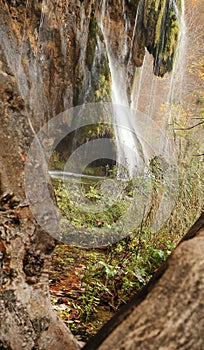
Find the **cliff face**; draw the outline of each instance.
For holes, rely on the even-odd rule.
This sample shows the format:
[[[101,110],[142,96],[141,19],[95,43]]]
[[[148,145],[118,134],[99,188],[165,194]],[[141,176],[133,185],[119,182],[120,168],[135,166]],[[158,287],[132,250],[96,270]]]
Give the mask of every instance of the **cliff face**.
[[[84,60],[86,46],[87,42],[90,13],[92,4],[90,3],[85,6],[81,6],[80,2],[68,2],[60,1],[56,2],[47,0],[49,1],[5,1],[1,6],[1,39],[3,50],[9,65],[17,82],[22,98],[23,98],[32,117],[32,124],[38,129],[42,124],[42,122],[73,105],[76,92],[76,86],[79,84],[80,74],[78,67],[79,59]]]
[[[111,82],[113,78],[110,69],[111,63],[115,70],[116,74],[121,75],[119,84],[126,93],[129,103],[134,79],[137,75],[137,68],[142,65],[146,47],[154,57],[154,73],[161,76],[171,70],[178,40],[180,0],[171,2],[164,0],[144,0],[132,1],[119,0],[86,1],[43,0],[35,1],[3,0],[0,5],[0,32],[2,56],[1,60],[3,69],[6,64],[9,70],[9,76],[16,85],[18,90],[12,92],[5,84],[1,84],[1,91],[4,101],[8,105],[14,103],[16,108],[20,110],[24,106],[34,131],[38,132],[43,125],[54,116],[69,108],[83,103],[105,101],[110,101]],[[60,153],[66,155],[73,146],[74,134],[64,140],[59,147]]]
[[[165,0],[123,1],[110,0],[97,2],[93,0],[89,1],[62,1],[46,0],[32,1],[4,0],[1,4],[1,43],[8,64],[18,84],[20,93],[32,116],[32,123],[38,129],[44,121],[70,107],[85,102],[105,100],[109,99],[111,79],[107,55],[107,48],[118,64],[126,67],[127,83],[126,89],[130,92],[132,82],[135,72],[135,68],[142,65],[146,47],[154,57],[154,73],[161,76],[171,70],[178,40],[180,0],[170,2]],[[104,36],[104,30],[106,34],[106,40]]]

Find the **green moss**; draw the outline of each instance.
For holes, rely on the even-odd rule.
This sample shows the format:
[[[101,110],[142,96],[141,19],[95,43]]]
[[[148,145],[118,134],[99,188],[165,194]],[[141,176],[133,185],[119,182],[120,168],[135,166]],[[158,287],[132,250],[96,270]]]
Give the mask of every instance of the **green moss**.
[[[154,23],[155,11],[154,2],[151,0],[147,0],[145,7],[145,9],[144,24],[145,28],[150,29],[154,27]]]
[[[181,14],[182,11],[182,1],[180,0],[176,0],[176,2],[178,9]]]
[[[89,140],[98,138],[107,137],[112,137],[113,135],[113,130],[111,124],[100,123],[87,125],[82,128],[78,130],[77,135],[77,139],[79,143],[79,144],[83,144],[87,138],[88,136]]]
[[[86,101],[91,102],[110,101],[111,83],[111,77],[107,55],[103,35],[97,22],[94,11],[93,9],[91,16],[89,26],[89,30],[87,46],[86,53],[86,65],[88,69],[91,74],[89,75],[88,79],[92,79],[90,83],[91,87],[88,96],[86,94]],[[97,47],[98,49],[96,53]]]
[[[180,26],[179,21],[179,15],[171,2],[164,0],[155,0],[157,1],[148,0],[145,5],[144,16],[144,24],[146,31],[146,46],[151,54],[154,56],[154,72],[156,75],[163,76],[167,72],[172,70],[174,60],[177,48],[179,37]],[[178,10],[181,14],[181,0],[177,0],[176,2]]]
[[[95,52],[97,41],[97,37],[99,30],[99,28],[96,20],[94,17],[94,11],[90,20],[89,27],[89,31],[87,48],[86,57],[86,62],[89,69],[90,71],[91,69],[93,64]]]
[[[168,57],[173,57],[175,54],[178,42],[179,36],[179,32],[180,28],[178,19],[175,16],[174,12],[172,11],[171,10],[169,17],[168,25],[169,23],[168,29],[166,32],[166,38],[164,47],[163,52],[163,59],[167,61]]]
[[[155,46],[158,43],[161,37],[162,33],[162,23],[164,16],[165,9],[166,5],[166,0],[162,0],[161,2],[160,0],[160,8],[157,16],[157,20],[155,34]]]
[[[111,76],[109,73],[107,77],[106,76],[102,74],[100,77],[99,82],[98,88],[99,89],[95,90],[95,98],[96,102],[99,102],[104,99],[107,100],[109,100],[110,95],[111,91]]]
[[[160,4],[160,0],[155,0],[155,2],[154,7],[156,12],[157,12]]]

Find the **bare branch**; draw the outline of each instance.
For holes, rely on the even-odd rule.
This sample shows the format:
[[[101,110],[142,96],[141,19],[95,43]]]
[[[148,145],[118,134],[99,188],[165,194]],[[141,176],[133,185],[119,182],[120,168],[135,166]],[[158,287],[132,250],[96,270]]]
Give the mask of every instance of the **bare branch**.
[[[186,130],[190,130],[200,125],[204,124],[204,120],[202,120],[202,121],[192,126],[185,128],[174,128],[174,130],[181,130],[185,131]]]

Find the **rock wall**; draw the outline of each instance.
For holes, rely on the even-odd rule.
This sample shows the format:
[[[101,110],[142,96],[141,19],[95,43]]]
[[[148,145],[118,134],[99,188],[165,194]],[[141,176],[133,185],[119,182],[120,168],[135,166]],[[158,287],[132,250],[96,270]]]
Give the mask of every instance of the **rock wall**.
[[[4,0],[1,4],[1,43],[9,66],[16,78],[23,99],[32,114],[32,123],[37,127],[54,115],[70,107],[85,102],[92,102],[109,99],[111,79],[103,35],[100,28],[102,24],[109,32],[108,39],[111,49],[117,60],[127,66],[130,85],[134,75],[136,67],[142,65],[146,47],[154,57],[154,73],[161,76],[172,69],[179,34],[180,0],[170,2],[165,0],[124,1],[104,0],[100,2],[92,1],[58,1],[50,0],[32,1]]]
[[[146,47],[154,57],[154,73],[161,76],[171,70],[179,38],[180,0],[170,2],[165,0],[155,1],[150,0],[130,1],[121,0],[117,1],[103,0],[99,2],[93,0],[79,1],[47,0],[31,1],[5,0],[0,3],[1,21],[1,45],[6,62],[17,84],[21,100],[28,112],[33,129],[36,133],[48,120],[70,107],[90,102],[110,101],[111,79],[107,50],[109,50],[117,65],[119,70],[124,68],[125,72],[124,88],[130,98],[134,78],[137,73],[137,67],[142,65]],[[71,148],[72,138],[61,147],[61,153],[66,147]],[[102,31],[102,26],[107,34],[106,42]]]

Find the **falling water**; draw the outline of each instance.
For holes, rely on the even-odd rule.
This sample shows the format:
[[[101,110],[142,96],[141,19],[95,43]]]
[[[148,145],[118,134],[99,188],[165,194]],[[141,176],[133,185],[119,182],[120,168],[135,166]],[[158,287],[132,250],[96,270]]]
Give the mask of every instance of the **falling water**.
[[[136,110],[138,110],[138,104],[141,90],[143,74],[144,69],[146,61],[146,55],[145,53],[143,64],[141,68],[137,70],[139,70],[139,74],[137,75],[135,74],[133,85],[133,87],[131,97],[131,106]]]
[[[179,105],[180,105],[182,101],[183,84],[185,69],[185,63],[186,41],[186,27],[184,14],[185,10],[185,5],[184,0],[181,0],[181,5],[182,11],[180,15],[179,13],[175,1],[173,2],[176,14],[180,21],[179,22],[180,26],[179,39],[179,43],[175,61],[174,67],[171,78],[170,85],[169,94],[168,98],[170,105],[170,109],[169,113],[168,124],[172,124],[172,109],[173,105],[175,99],[178,106]]]
[[[173,73],[168,75],[161,79],[153,75],[152,70],[152,57],[146,52],[143,64],[134,74],[134,79],[131,96],[127,94],[128,78],[128,72],[131,66],[133,47],[133,43],[135,38],[137,25],[140,15],[141,6],[142,2],[140,2],[136,12],[135,20],[127,63],[127,32],[130,25],[125,9],[124,0],[122,3],[122,18],[124,25],[119,27],[117,34],[120,38],[121,44],[118,53],[115,53],[112,44],[112,39],[111,34],[114,35],[111,31],[111,19],[108,13],[108,6],[106,0],[102,1],[101,19],[100,24],[106,46],[112,81],[111,99],[113,104],[113,119],[116,143],[117,151],[117,162],[126,166],[129,176],[132,177],[138,171],[142,171],[148,162],[151,155],[140,135],[137,125],[137,118],[138,110],[140,110],[151,119],[157,121],[160,127],[165,128],[168,122],[167,112],[163,113],[168,104],[170,109],[176,86],[175,74],[177,75],[179,66],[181,61],[181,56],[177,55]],[[185,29],[183,13],[180,15],[175,1],[173,1],[174,11],[179,22],[180,26],[180,44],[184,42],[184,33]],[[161,150],[166,147],[164,139],[159,146]],[[122,105],[128,107],[130,111],[125,113],[121,106]],[[135,117],[132,118],[133,110],[135,110]],[[179,47],[179,53],[183,49]],[[182,8],[184,5],[182,0]]]
[[[119,34],[121,42],[123,42],[122,49],[120,55],[120,59],[115,58],[109,37],[111,36],[110,19],[107,27],[104,24],[105,12],[107,11],[106,0],[104,0],[102,4],[101,19],[100,26],[101,24],[101,30],[103,34],[108,56],[112,82],[111,93],[111,98],[113,106],[113,123],[115,135],[117,151],[118,176],[125,175],[121,173],[124,168],[127,176],[131,177],[136,173],[141,171],[144,167],[144,158],[142,146],[137,136],[133,121],[131,107],[128,99],[127,88],[127,66],[125,63],[125,59],[127,55],[127,31],[130,25],[125,12],[125,6],[123,1],[123,12],[124,28]],[[138,11],[135,20],[137,22]],[[122,106],[128,107],[125,110]],[[136,29],[136,22],[135,27]]]

